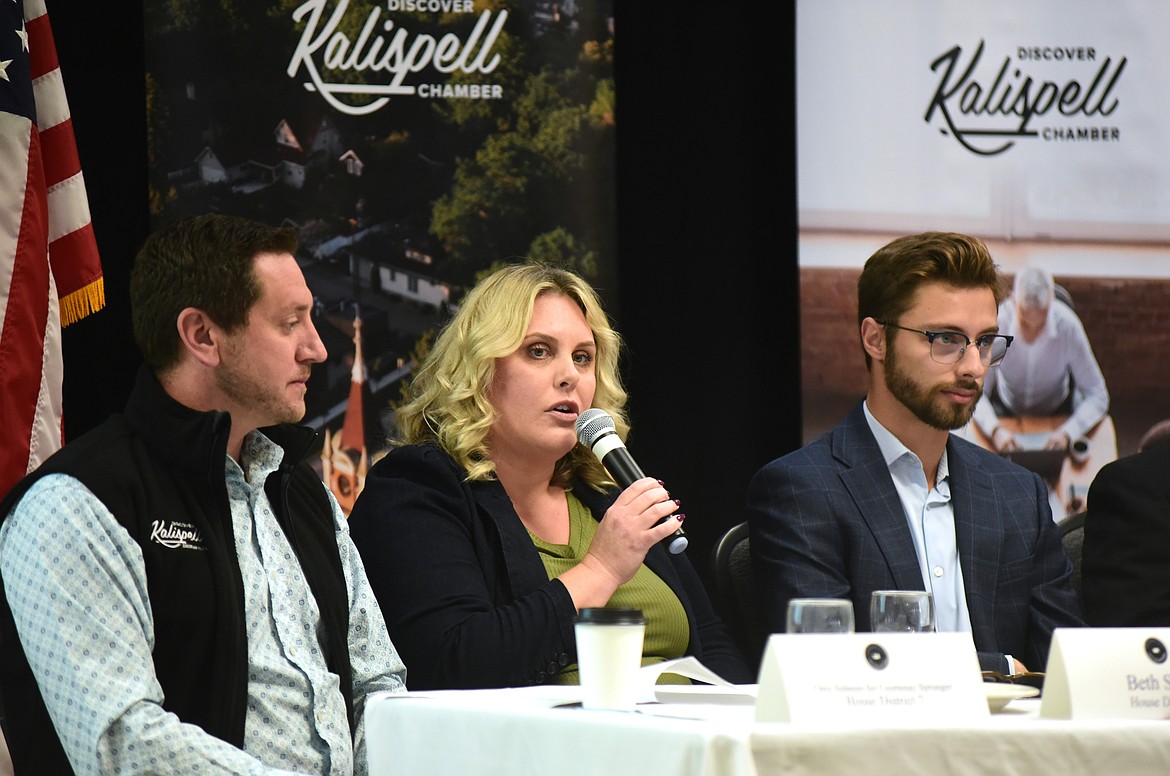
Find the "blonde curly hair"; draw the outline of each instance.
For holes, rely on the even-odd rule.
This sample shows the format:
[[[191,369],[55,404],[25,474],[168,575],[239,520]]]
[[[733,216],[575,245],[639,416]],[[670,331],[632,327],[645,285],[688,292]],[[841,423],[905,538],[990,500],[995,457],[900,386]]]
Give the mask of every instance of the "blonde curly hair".
[[[469,292],[417,370],[395,418],[401,436],[394,444],[438,444],[466,470],[468,480],[491,480],[496,476],[487,436],[497,416],[488,394],[494,378],[496,361],[516,351],[528,330],[536,298],[548,293],[565,295],[579,306],[594,337],[596,388],[592,406],[606,411],[613,417],[619,437],[625,439],[629,428],[625,409],[627,394],[621,383],[618,365],[622,342],[603,309],[599,297],[589,284],[574,272],[536,261],[507,265],[486,276]],[[600,491],[615,484],[590,450],[578,444],[555,465],[553,482],[568,488],[574,476]]]

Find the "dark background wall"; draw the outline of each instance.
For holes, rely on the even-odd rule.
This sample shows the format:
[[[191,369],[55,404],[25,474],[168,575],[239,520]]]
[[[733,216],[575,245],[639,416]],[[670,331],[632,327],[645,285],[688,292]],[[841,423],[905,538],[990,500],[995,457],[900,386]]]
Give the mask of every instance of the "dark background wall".
[[[683,503],[693,562],[706,574],[710,549],[720,532],[743,519],[742,502],[750,475],[770,459],[799,446],[801,430],[796,248],[794,89],[794,12],[787,1],[723,9],[616,0],[620,310],[617,323],[629,346],[625,370],[632,398],[630,448],[648,474],[661,478]],[[115,14],[102,4],[49,0],[49,10],[69,99],[106,279],[107,308],[65,330],[67,437],[73,438],[121,408],[139,361],[131,333],[127,288],[131,260],[149,229],[141,3],[120,4]]]

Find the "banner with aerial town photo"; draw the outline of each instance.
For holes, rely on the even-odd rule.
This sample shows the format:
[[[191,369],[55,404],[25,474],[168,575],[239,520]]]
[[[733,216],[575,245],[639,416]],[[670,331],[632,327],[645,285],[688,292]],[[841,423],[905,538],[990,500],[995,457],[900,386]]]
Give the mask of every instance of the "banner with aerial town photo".
[[[591,280],[615,310],[614,107],[612,0],[378,0],[162,0],[146,4],[150,192],[153,227],[196,212],[223,212],[296,227],[301,238],[299,260],[317,304],[318,326],[331,357],[313,373],[306,422],[322,432],[321,473],[347,512],[363,483],[366,469],[383,450],[396,399],[417,355],[479,273],[496,263],[530,257],[569,264]]]
[[[1082,325],[1107,388],[1107,410],[1061,462],[1044,455],[1018,456],[1045,470],[1057,519],[1082,509],[1088,482],[1104,462],[1135,451],[1147,433],[1170,415],[1165,353],[1170,340],[1170,160],[1164,148],[1170,129],[1170,49],[1163,38],[1170,27],[1170,5],[1158,0],[1053,0],[968,2],[964,0],[797,0],[797,140],[803,408],[806,440],[828,429],[863,396],[866,377],[856,327],[856,278],[872,251],[899,235],[931,230],[968,232],[984,239],[1009,280],[1030,264],[1046,269],[1055,279],[1058,303],[1070,306]],[[1021,433],[1045,431],[1061,419],[1021,416],[1013,421]],[[1007,359],[1027,358],[1023,345],[1008,350]],[[976,423],[962,432],[987,444]]]

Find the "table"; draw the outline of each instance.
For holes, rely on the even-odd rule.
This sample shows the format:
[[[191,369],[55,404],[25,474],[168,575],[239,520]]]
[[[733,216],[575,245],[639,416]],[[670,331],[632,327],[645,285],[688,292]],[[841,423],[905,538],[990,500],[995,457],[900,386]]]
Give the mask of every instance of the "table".
[[[1087,493],[1092,480],[1103,466],[1118,457],[1115,426],[1110,415],[1106,416],[1084,436],[1088,447],[1085,455],[1077,458],[1066,454],[1056,481],[1048,480],[1054,520],[1058,521],[1084,510]],[[1068,419],[1067,415],[1054,416],[1001,417],[998,423],[1013,434],[1055,431]],[[986,449],[993,450],[992,444],[973,421],[960,434]]]
[[[761,776],[765,774],[1029,774],[1087,775],[1091,774],[1170,774],[1170,721],[1079,721],[1039,719],[1039,700],[1016,700],[978,724],[950,727],[915,727],[891,725],[876,719],[872,727],[754,722],[754,685],[729,689],[699,686],[658,690],[659,703],[640,704],[634,713],[595,711],[568,706],[578,688],[546,687],[500,690],[448,691],[373,696],[367,704],[366,729],[370,776],[409,774],[457,774],[461,776],[544,776]]]

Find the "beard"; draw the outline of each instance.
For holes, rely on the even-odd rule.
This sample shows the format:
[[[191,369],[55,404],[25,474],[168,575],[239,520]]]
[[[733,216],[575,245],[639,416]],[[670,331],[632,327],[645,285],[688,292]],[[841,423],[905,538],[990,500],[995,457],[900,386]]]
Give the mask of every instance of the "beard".
[[[290,399],[285,393],[285,385],[254,369],[254,365],[242,348],[233,345],[228,347],[226,355],[215,376],[219,390],[236,406],[259,419],[260,426],[299,422],[305,415],[304,400]]]
[[[903,369],[898,361],[895,348],[887,348],[884,376],[887,389],[922,422],[935,429],[951,431],[961,428],[968,423],[982,394],[982,389],[979,383],[973,380],[962,380],[952,384],[940,384],[927,387],[916,382],[910,371]],[[977,391],[974,400],[966,406],[957,406],[942,397],[942,392],[949,388],[958,388]]]

